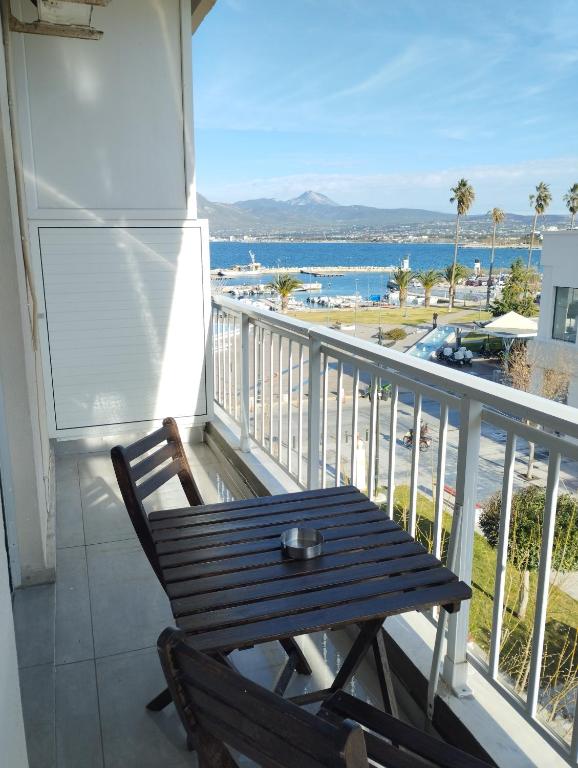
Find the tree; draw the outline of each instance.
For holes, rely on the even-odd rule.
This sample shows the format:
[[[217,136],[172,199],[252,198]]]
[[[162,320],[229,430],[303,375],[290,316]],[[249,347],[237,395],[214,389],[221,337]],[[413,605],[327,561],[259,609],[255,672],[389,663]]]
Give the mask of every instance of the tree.
[[[444,278],[449,284],[449,304],[450,308],[454,306],[456,288],[457,284],[468,276],[469,272],[466,266],[458,262],[456,262],[449,265],[445,270],[443,274]]]
[[[438,284],[439,284],[443,276],[438,270],[428,270],[426,271],[422,271],[417,274],[417,278],[423,287],[424,288],[425,296],[424,303],[426,308],[430,306],[432,289]]]
[[[505,218],[505,212],[501,209],[496,207],[487,213],[491,216],[493,224],[492,240],[490,261],[487,290],[487,306],[489,309],[492,278],[495,252],[496,232],[498,224],[502,223]]]
[[[539,312],[534,300],[539,286],[539,276],[535,269],[525,267],[522,260],[518,258],[511,264],[510,273],[504,286],[500,297],[495,299],[489,308],[493,316],[497,317],[512,311],[527,317],[533,317]]]
[[[410,281],[415,277],[415,273],[410,270],[407,270],[399,266],[392,274],[392,278],[399,287],[399,298],[400,308],[403,308],[407,299]]]
[[[550,360],[550,368],[546,369],[539,362],[536,347],[529,348],[525,342],[513,344],[510,352],[504,360],[503,366],[512,387],[525,392],[534,391],[547,399],[560,401],[566,398],[571,374],[571,369],[567,356],[560,352]],[[535,442],[528,442],[528,461],[526,475],[527,480],[532,480],[535,456]],[[532,423],[526,419],[527,424]]]
[[[578,212],[578,183],[574,183],[570,188],[563,198],[571,216],[570,229],[574,229],[574,223],[575,217]]]
[[[473,188],[465,178],[460,179],[455,187],[451,188],[452,196],[449,203],[456,204],[457,213],[456,218],[455,243],[453,262],[454,271],[457,263],[459,239],[459,231],[460,217],[467,214],[475,199],[475,192]],[[453,293],[450,293],[449,310],[453,308],[455,298]],[[450,285],[455,284],[456,281],[455,276],[449,281]]]
[[[268,284],[271,289],[280,297],[281,303],[281,310],[285,312],[288,306],[288,302],[292,292],[302,285],[301,281],[298,280],[290,275],[290,274],[278,274],[275,279]]]
[[[522,576],[517,611],[519,619],[525,619],[529,599],[530,573],[539,567],[546,500],[546,489],[530,485],[515,492],[512,497],[508,544],[508,559]],[[565,493],[557,498],[552,561],[552,568],[562,573],[578,569],[578,497]],[[485,504],[479,520],[480,527],[489,544],[494,548],[498,547],[500,522],[502,507],[502,493],[497,491]]]
[[[548,184],[541,182],[535,187],[535,194],[531,194],[529,197],[530,206],[534,209],[534,216],[531,234],[527,267],[531,268],[532,254],[538,215],[544,215],[552,199],[552,196]]]

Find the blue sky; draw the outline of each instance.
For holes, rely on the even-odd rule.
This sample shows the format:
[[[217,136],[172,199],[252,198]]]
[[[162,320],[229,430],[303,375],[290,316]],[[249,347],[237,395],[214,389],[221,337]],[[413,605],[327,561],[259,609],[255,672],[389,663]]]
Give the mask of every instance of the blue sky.
[[[550,212],[564,213],[562,195],[578,178],[578,0],[558,0],[550,3],[514,0],[437,0],[218,0],[193,39],[193,66],[198,190],[209,199],[226,202],[257,197],[290,198],[310,189],[324,193],[339,203],[450,210],[449,187],[465,174],[478,192],[473,212],[482,213],[496,205],[519,213],[529,213],[528,195],[539,181],[550,183],[554,198]]]

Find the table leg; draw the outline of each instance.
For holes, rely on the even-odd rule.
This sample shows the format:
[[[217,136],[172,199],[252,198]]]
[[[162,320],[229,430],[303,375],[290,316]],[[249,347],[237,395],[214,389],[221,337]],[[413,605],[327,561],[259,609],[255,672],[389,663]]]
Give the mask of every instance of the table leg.
[[[372,645],[383,623],[382,618],[377,620],[365,622],[361,627],[359,633],[343,663],[331,687],[331,691],[341,690],[349,681],[363,660],[367,652]]]
[[[311,675],[312,670],[303,652],[297,642],[293,638],[281,639],[280,643],[287,654],[291,658],[292,656],[295,660],[295,671],[300,674]]]
[[[373,642],[373,650],[376,668],[384,705],[384,711],[397,718],[398,716],[398,708],[390,669],[382,629],[376,635]]]

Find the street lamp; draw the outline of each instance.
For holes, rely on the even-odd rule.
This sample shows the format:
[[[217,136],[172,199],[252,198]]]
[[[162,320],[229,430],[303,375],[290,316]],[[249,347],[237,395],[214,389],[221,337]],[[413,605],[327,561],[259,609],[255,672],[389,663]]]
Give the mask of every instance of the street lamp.
[[[358,297],[358,279],[355,279],[355,292],[354,315],[354,335],[356,338],[357,334],[357,319]]]

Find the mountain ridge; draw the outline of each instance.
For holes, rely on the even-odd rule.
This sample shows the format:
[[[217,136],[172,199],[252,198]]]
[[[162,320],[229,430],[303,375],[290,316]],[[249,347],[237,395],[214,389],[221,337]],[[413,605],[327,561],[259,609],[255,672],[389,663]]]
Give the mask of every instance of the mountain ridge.
[[[424,226],[435,225],[446,227],[455,220],[455,214],[419,208],[381,208],[359,205],[340,205],[318,191],[308,190],[296,197],[285,201],[272,198],[261,198],[238,201],[234,203],[219,203],[210,201],[201,194],[197,194],[199,217],[209,219],[211,234],[219,236],[288,234],[295,233],[318,235],[331,233],[332,235],[356,232],[378,233],[398,227]],[[507,213],[505,225],[515,226],[530,225],[533,217]],[[487,214],[467,216],[466,222],[486,226],[490,221]],[[565,221],[567,217],[559,215],[544,216],[544,222],[555,224]]]

